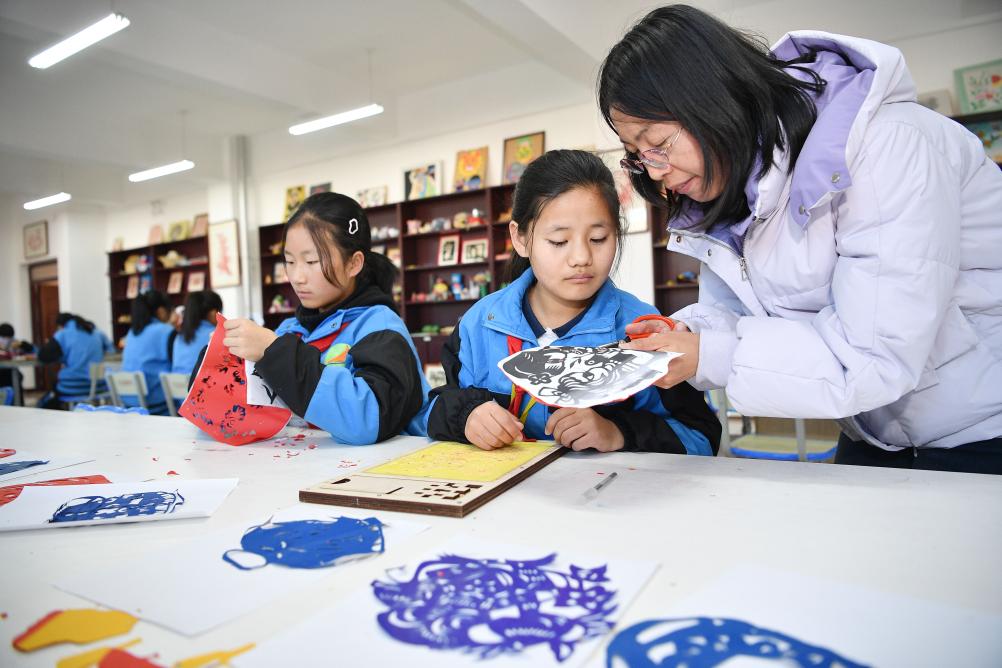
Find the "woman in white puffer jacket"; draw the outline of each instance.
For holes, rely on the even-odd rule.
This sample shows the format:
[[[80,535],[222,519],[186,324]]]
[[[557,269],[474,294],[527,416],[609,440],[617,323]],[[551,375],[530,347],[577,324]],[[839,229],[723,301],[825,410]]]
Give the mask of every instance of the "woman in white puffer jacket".
[[[724,387],[735,408],[745,415],[837,419],[843,429],[835,462],[1002,473],[1002,170],[987,157],[979,140],[958,124],[915,103],[915,88],[899,50],[872,41],[813,31],[789,33],[770,50],[691,6],[670,6],[653,11],[626,34],[603,62],[599,85],[599,108],[626,148],[625,165],[641,195],[668,210],[669,249],[701,259],[699,302],[672,315],[685,326],[667,332],[653,323],[634,326],[632,333],[660,330],[631,347],[684,352],[659,384],[666,387],[686,380],[698,388]]]

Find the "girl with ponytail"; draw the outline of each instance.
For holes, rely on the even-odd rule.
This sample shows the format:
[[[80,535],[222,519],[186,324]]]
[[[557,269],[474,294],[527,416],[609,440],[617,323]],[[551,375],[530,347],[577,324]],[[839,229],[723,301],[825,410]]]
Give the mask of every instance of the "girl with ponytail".
[[[170,339],[175,330],[168,322],[171,314],[171,306],[165,294],[155,290],[150,290],[133,299],[131,310],[131,326],[126,336],[122,362],[122,371],[140,371],[144,373],[147,388],[146,403],[151,414],[166,415],[167,411],[159,374],[170,370]],[[127,404],[138,405],[138,401],[123,395],[123,401]]]
[[[371,233],[366,214],[354,199],[339,193],[320,193],[310,196],[286,223],[283,240],[287,274],[300,302],[294,317],[287,319],[273,332],[247,319],[226,320],[224,345],[235,355],[256,362],[256,371],[296,415],[329,432],[336,442],[356,444],[376,443],[401,433],[423,435],[428,388],[410,333],[394,309],[392,289],[396,268],[386,257],[371,250]]]

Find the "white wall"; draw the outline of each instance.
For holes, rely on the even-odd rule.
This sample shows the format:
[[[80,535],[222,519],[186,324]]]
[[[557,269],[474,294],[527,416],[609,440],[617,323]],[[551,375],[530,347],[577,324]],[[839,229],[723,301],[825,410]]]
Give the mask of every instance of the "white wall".
[[[1002,58],[1002,20],[898,41],[891,44],[901,50],[905,57],[919,93],[948,89],[954,97],[955,113],[961,113],[955,97],[953,71],[960,68]]]

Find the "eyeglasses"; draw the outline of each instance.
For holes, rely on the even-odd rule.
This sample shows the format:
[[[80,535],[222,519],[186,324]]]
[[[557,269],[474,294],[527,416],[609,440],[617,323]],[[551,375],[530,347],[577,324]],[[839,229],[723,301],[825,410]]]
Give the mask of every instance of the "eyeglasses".
[[[637,158],[625,158],[621,159],[620,164],[623,169],[631,173],[638,174],[643,174],[646,170],[645,165],[658,169],[666,169],[669,165],[669,155],[671,150],[678,139],[682,131],[681,126],[676,133],[664,148],[654,148],[648,149],[639,153]]]

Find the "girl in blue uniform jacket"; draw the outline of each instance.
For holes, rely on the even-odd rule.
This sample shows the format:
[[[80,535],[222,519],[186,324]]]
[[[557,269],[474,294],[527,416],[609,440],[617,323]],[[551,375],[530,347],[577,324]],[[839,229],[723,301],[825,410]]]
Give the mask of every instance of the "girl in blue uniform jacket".
[[[338,193],[319,193],[308,198],[286,224],[283,241],[287,275],[301,302],[294,317],[283,322],[274,333],[246,319],[227,319],[224,343],[233,354],[255,362],[257,372],[296,415],[329,432],[336,442],[369,445],[403,433],[423,436],[428,388],[410,334],[393,308],[392,289],[396,268],[384,255],[371,252],[371,234],[366,215],[356,201]]]
[[[55,401],[44,401],[40,404],[47,408],[62,407],[63,402],[80,399],[90,394],[90,364],[102,362],[105,353],[114,350],[110,340],[89,321],[79,316],[69,313],[59,313],[56,321],[58,329],[50,340],[39,349],[38,357],[41,362],[49,363],[62,362],[57,378]],[[100,380],[96,391],[105,392],[104,381]]]
[[[205,290],[190,293],[187,297],[181,327],[173,341],[172,352],[171,372],[184,374],[190,376],[199,358],[200,351],[207,346],[210,338],[216,326],[216,315],[223,310],[220,296],[215,291]]]
[[[134,299],[131,308],[131,326],[126,336],[121,369],[125,371],[140,371],[144,373],[147,388],[146,405],[151,414],[167,415],[167,410],[159,374],[170,370],[170,341],[175,330],[171,325],[167,324],[171,314],[171,306],[164,294],[155,290],[150,290]],[[131,405],[139,404],[127,396],[122,398],[125,403]]]
[[[618,289],[609,278],[623,234],[617,193],[612,175],[599,158],[585,151],[550,151],[531,163],[520,178],[514,196],[510,234],[514,246],[508,272],[517,278],[506,287],[480,300],[464,315],[443,350],[443,364],[449,383],[434,390],[427,431],[431,438],[468,442],[484,449],[500,448],[522,438],[552,438],[575,451],[590,448],[602,451],[627,450],[709,455],[717,451],[721,426],[698,391],[685,383],[664,391],[652,385],[623,402],[585,409],[552,409],[513,392],[512,384],[496,364],[515,350],[546,345],[597,346],[624,338],[626,326],[639,316],[658,313],[655,308]]]

